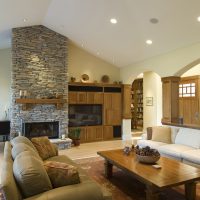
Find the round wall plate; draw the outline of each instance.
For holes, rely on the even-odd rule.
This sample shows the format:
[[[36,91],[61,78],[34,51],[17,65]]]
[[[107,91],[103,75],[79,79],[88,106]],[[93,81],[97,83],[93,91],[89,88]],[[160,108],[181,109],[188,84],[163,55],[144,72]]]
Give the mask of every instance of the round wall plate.
[[[82,76],[81,74],[81,81],[83,82],[87,82],[89,80],[89,76],[87,74],[83,74]]]

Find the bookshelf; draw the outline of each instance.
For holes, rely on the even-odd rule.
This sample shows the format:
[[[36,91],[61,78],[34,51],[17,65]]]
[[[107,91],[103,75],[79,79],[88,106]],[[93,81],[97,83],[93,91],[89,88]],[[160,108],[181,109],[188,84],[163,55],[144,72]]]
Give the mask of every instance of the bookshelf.
[[[143,79],[137,79],[132,83],[131,98],[131,112],[132,116],[131,123],[131,128],[133,129],[142,128],[143,126]]]

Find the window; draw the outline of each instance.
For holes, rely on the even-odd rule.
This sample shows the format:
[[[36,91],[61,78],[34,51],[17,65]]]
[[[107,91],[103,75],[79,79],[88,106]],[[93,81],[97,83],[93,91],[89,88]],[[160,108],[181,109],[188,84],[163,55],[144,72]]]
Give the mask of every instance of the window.
[[[195,97],[196,87],[195,83],[187,83],[183,84],[179,84],[179,97]]]

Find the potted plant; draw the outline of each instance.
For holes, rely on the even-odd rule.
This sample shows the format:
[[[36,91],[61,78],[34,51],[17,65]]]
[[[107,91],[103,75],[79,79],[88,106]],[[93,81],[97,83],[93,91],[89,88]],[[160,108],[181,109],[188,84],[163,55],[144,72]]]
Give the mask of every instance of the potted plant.
[[[79,146],[80,144],[80,137],[81,129],[79,128],[75,128],[71,129],[68,135],[69,138],[72,139],[73,143],[75,146]]]

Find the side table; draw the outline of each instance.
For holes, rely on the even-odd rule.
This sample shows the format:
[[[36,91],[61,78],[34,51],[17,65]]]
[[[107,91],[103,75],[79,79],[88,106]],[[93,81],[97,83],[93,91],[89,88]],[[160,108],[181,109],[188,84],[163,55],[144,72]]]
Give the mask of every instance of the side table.
[[[52,143],[57,145],[59,149],[65,149],[68,148],[66,149],[71,148],[71,146],[72,140],[69,138],[62,139],[58,138],[59,139],[50,139],[51,143]]]

